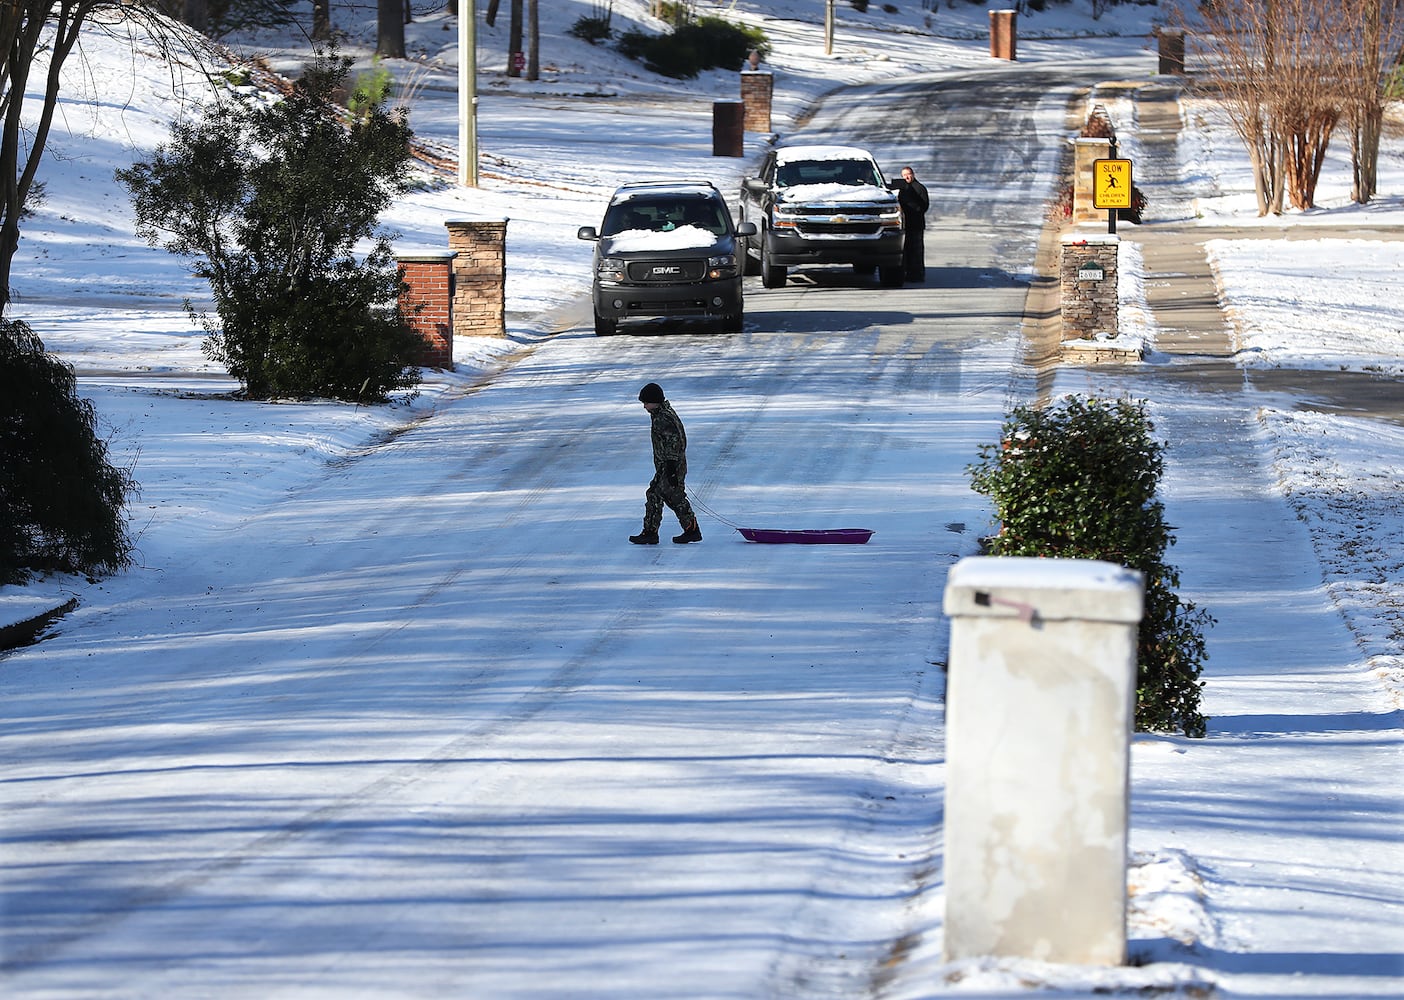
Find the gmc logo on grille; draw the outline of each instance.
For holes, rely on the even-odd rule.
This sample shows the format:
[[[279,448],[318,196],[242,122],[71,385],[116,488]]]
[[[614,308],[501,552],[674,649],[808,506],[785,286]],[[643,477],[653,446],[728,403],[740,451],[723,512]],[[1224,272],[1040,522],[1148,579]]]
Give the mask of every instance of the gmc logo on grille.
[[[677,266],[654,266],[651,272],[654,275],[677,275],[682,273],[681,267]]]

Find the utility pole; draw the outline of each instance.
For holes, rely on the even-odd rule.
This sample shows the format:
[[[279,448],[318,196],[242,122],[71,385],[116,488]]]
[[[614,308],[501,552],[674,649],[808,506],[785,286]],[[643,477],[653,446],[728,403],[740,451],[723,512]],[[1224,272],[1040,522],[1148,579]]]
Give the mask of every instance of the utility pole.
[[[458,180],[459,186],[478,187],[478,178],[476,56],[476,0],[459,0],[459,159]]]
[[[832,55],[833,49],[835,22],[835,0],[826,0],[825,21],[825,55]]]

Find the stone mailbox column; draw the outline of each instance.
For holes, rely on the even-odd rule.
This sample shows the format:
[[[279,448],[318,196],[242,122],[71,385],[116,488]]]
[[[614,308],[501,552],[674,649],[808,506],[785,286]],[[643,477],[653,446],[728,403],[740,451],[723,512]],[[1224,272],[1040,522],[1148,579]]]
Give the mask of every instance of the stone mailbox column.
[[[749,71],[740,73],[740,95],[744,110],[744,131],[752,132],[769,133],[772,127],[771,119],[772,113],[774,76],[771,72]]]
[[[1079,137],[1074,140],[1075,149],[1073,223],[1107,219],[1107,210],[1094,208],[1094,164],[1096,160],[1110,157],[1111,140],[1107,138],[1089,137]]]
[[[1062,341],[1115,338],[1119,333],[1119,280],[1118,259],[1119,237],[1113,234],[1083,236],[1071,235],[1062,237],[1060,268]]]
[[[1017,39],[1017,11],[1013,9],[988,10],[990,25],[990,53],[992,58],[1014,61],[1016,57]]]
[[[454,253],[454,290],[453,303],[454,333],[458,336],[505,337],[505,256],[506,218],[464,221],[448,221],[449,247]]]
[[[1133,727],[1138,623],[1143,612],[1141,575],[1110,563],[1082,560],[983,557],[962,559],[950,572],[943,603],[951,624],[947,711],[947,784],[945,805],[946,961],[983,956],[1018,957],[1058,963],[1113,965],[1125,962],[1129,746]]]

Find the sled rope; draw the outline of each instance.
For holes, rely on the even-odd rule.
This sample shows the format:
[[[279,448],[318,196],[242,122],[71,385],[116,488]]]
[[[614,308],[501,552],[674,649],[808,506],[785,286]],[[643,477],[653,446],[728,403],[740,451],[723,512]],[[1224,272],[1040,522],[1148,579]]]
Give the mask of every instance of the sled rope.
[[[734,529],[739,529],[741,526],[725,517],[714,510],[695,496],[691,491],[685,491],[690,502],[694,507],[699,509],[712,518]]]

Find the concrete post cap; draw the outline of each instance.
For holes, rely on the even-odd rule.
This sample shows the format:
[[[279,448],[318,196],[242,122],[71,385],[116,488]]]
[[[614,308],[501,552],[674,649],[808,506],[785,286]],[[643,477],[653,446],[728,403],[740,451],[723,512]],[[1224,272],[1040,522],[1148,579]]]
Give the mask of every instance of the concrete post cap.
[[[1021,557],[970,557],[960,560],[949,573],[942,610],[950,617],[1023,618],[1045,621],[1074,620],[1125,623],[1139,622],[1143,612],[1143,581],[1140,573],[1112,563],[1092,560]]]

